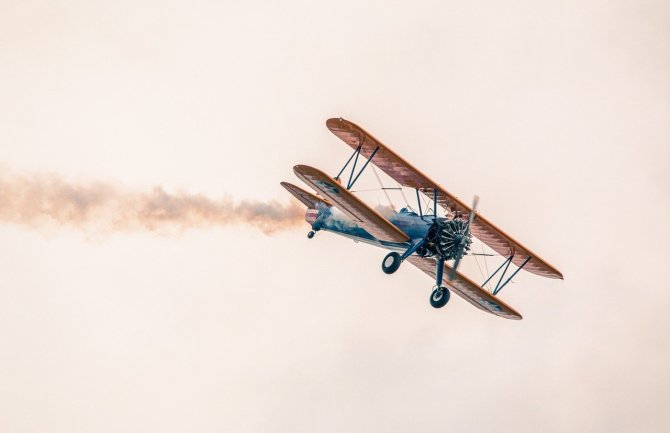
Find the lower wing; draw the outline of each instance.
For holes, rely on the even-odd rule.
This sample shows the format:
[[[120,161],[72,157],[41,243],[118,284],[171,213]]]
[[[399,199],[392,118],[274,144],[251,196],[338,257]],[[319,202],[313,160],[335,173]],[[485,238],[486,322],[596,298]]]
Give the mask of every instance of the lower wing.
[[[512,308],[496,297],[462,274],[457,272],[454,280],[449,280],[447,276],[450,274],[451,267],[445,263],[445,268],[443,280],[443,285],[447,286],[455,293],[479,309],[504,318],[516,320],[522,319],[522,316]],[[433,278],[436,278],[436,264],[435,260],[428,258],[424,258],[414,255],[407,258],[408,261]]]

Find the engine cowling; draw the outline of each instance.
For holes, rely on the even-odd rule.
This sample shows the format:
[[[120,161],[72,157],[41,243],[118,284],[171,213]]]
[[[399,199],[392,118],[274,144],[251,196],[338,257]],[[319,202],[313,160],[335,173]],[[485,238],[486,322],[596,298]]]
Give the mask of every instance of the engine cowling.
[[[458,219],[447,219],[441,218],[435,220],[427,232],[425,244],[417,252],[419,256],[427,257],[436,255],[447,260],[456,259],[466,254],[470,250],[470,246],[472,242],[472,235],[467,231],[468,222]]]

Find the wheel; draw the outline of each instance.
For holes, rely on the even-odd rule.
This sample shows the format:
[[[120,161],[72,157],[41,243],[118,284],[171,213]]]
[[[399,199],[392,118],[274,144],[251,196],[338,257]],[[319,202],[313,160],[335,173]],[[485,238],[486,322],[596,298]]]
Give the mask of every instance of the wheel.
[[[441,308],[446,305],[450,298],[450,290],[446,287],[440,287],[433,290],[433,291],[430,297],[430,303],[432,307],[437,308]]]
[[[307,235],[308,238],[311,239],[315,236],[315,231],[309,231]]]
[[[400,267],[401,261],[401,257],[399,253],[395,252],[391,252],[383,259],[382,264],[382,268],[383,272],[387,274],[391,274],[395,272]]]

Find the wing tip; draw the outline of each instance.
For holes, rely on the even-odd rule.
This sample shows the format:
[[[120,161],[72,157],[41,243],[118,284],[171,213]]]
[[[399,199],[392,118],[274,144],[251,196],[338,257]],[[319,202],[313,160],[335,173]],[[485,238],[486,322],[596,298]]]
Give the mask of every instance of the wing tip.
[[[563,274],[559,271],[554,269],[554,272],[550,275],[547,277],[555,279],[564,280],[564,278]]]
[[[352,122],[341,117],[333,117],[335,118],[330,118],[326,120],[326,126],[331,132],[335,133],[341,131],[345,131],[355,129],[361,129],[357,125]]]
[[[288,191],[291,192],[296,189],[300,189],[300,188],[293,184],[285,181],[281,181],[283,182],[280,182],[280,185]]]
[[[503,312],[505,314],[499,314],[493,313],[501,317],[512,320],[522,320],[523,316],[514,309],[509,306],[505,304],[505,308]],[[496,298],[498,301],[504,304],[504,302],[498,298]]]
[[[293,169],[294,173],[299,174],[303,173],[308,169],[312,169],[309,166],[301,164],[298,164],[294,166],[293,165]]]
[[[334,117],[326,120],[326,124],[327,128],[331,129],[331,127],[335,127],[346,121],[341,117]]]

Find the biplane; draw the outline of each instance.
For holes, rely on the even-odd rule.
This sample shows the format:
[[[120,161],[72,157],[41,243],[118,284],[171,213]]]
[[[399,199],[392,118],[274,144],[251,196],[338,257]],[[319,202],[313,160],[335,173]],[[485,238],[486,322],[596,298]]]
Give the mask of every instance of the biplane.
[[[296,165],[293,172],[317,193],[313,194],[287,182],[280,184],[307,207],[305,219],[311,226],[308,236],[311,240],[318,231],[332,232],[349,238],[391,250],[382,260],[381,267],[386,274],[393,274],[406,260],[436,281],[429,299],[432,307],[441,308],[448,302],[452,291],[479,309],[507,319],[522,319],[520,314],[496,296],[522,269],[546,278],[563,279],[562,274],[554,267],[500,229],[476,210],[478,198],[469,206],[428,177],[356,124],[341,118],[333,118],[326,121],[327,128],[354,150],[336,177],[332,177],[315,168],[304,165]],[[369,206],[350,190],[370,163],[379,168],[402,187],[414,189],[418,208],[405,207],[399,211],[386,212]],[[475,254],[471,249],[473,236],[504,258],[502,264],[480,285],[458,270],[464,255]],[[347,184],[342,182],[341,176],[353,161]],[[356,170],[362,157],[366,160],[360,168]],[[491,280],[498,275],[494,288]]]

